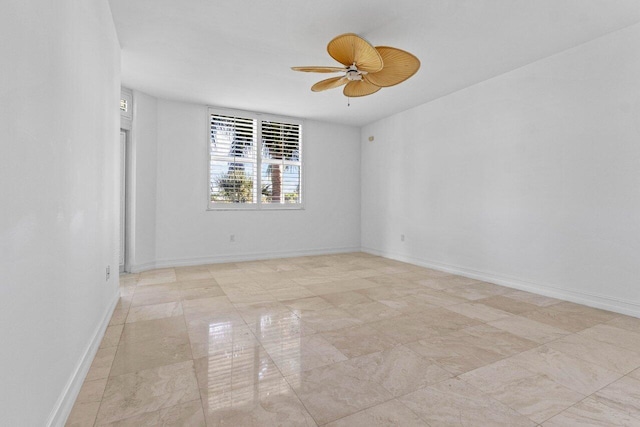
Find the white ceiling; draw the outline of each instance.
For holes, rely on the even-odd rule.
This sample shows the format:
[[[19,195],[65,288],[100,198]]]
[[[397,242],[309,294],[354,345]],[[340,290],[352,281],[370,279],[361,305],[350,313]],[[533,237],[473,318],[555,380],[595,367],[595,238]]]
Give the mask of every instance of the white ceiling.
[[[640,21],[640,0],[325,0],[321,2],[296,0],[109,0],[122,49],[122,85],[162,98],[335,122],[359,126],[407,109],[469,86]],[[310,92],[311,84],[333,75],[293,72],[289,67],[307,65],[337,65],[326,52],[326,43],[335,36],[347,32],[357,33],[375,45],[395,46],[415,54],[422,62],[422,68],[408,81],[366,97],[353,99],[349,108],[340,88],[318,93]]]

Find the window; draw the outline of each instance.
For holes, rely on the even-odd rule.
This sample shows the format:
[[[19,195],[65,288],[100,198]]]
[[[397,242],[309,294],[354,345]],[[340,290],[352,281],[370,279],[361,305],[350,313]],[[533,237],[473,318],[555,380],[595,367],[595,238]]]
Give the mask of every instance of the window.
[[[302,208],[302,188],[301,123],[291,119],[236,111],[209,109],[209,137],[210,157],[209,180],[209,209],[265,209]]]

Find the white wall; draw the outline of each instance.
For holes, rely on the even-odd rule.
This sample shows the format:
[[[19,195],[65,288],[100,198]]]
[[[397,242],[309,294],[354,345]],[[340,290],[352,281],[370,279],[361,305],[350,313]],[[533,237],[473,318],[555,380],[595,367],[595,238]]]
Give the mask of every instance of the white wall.
[[[362,155],[362,245],[365,250],[500,283],[640,316],[640,54],[640,25],[636,25],[364,127],[361,133]],[[373,143],[366,139],[371,135],[376,136]]]
[[[129,244],[129,259],[130,265],[140,268],[153,268],[156,257],[156,214],[157,154],[157,130],[158,126],[157,113],[157,99],[138,91],[134,91],[134,106],[133,121],[130,142],[130,188],[133,194],[129,199],[131,204],[130,211],[134,214],[130,223]]]
[[[120,52],[107,1],[61,2],[8,0],[3,2],[0,23],[0,154],[0,326],[0,424],[10,426],[63,425],[96,348],[90,345],[99,342],[102,329],[116,300],[118,281],[118,140],[119,118],[118,112]],[[105,268],[111,264],[112,279],[105,281]]]
[[[208,171],[207,110],[205,106],[157,100],[157,201],[155,217],[156,225],[156,266],[180,265],[317,253],[358,250],[360,246],[360,157],[359,132],[358,128],[308,121],[304,125],[305,209],[290,211],[207,211]],[[137,103],[136,114],[145,108],[154,109],[153,103]],[[150,268],[144,265],[134,265],[133,270]],[[230,242],[229,234],[235,234],[237,242]]]

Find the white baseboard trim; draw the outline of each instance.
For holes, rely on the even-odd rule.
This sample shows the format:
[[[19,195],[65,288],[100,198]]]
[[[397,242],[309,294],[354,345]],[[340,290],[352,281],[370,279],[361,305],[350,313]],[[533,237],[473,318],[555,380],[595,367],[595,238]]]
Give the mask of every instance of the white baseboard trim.
[[[566,289],[556,285],[535,283],[515,278],[475,270],[458,266],[416,258],[411,256],[404,255],[363,247],[360,251],[428,268],[488,282],[503,286],[584,305],[640,318],[640,303],[599,294],[572,289]]]
[[[52,411],[46,424],[47,427],[63,427],[70,414],[76,399],[102,340],[120,296],[119,291],[115,298],[110,304],[95,331],[88,345],[58,399]]]
[[[360,252],[360,247],[344,247],[342,248],[329,248],[274,252],[252,253],[212,256],[214,257],[203,257],[187,258],[158,260],[154,262],[135,265],[130,265],[130,273],[136,273],[152,269],[201,265],[234,262],[254,261],[270,259],[285,258],[304,256],[327,255],[354,252]]]
[[[128,269],[129,274],[130,273],[137,273],[157,268],[155,262],[146,262],[148,263],[136,264],[131,264]]]

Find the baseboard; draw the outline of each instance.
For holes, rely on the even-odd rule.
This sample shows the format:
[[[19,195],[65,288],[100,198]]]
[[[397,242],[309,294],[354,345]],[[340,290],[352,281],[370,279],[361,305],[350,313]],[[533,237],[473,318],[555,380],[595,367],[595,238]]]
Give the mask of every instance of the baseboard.
[[[46,424],[47,427],[63,427],[70,413],[95,356],[119,299],[119,292],[107,309],[101,321],[95,331],[85,351],[77,364],[75,369],[64,388],[53,409]]]
[[[636,317],[640,317],[640,303],[625,301],[614,297],[571,289],[567,289],[551,284],[535,283],[515,278],[475,270],[458,266],[416,258],[410,256],[363,247],[360,251],[428,268],[488,282],[520,290],[580,304]]]
[[[151,270],[157,268],[155,262],[146,262],[148,263],[137,264],[133,264],[129,265],[128,270],[129,273],[138,273],[144,271]]]
[[[255,261],[271,259],[296,257],[303,256],[325,255],[355,252],[360,252],[360,247],[344,247],[342,248],[329,248],[289,251],[275,252],[253,253],[226,255],[222,255],[210,257],[202,257],[159,260],[155,262],[135,265],[130,265],[130,273],[136,273],[157,268],[164,268],[212,264],[234,262]]]

